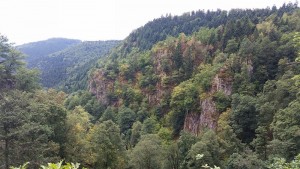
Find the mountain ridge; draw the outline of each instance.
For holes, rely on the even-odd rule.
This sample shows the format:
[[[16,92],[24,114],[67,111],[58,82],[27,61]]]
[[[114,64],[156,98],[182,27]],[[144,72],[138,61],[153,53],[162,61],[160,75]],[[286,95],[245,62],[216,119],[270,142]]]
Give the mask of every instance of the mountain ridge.
[[[62,38],[53,38],[43,41],[33,42],[16,47],[23,53],[27,54],[27,58],[25,60],[30,68],[38,68],[41,72],[41,82],[43,86],[49,88],[49,87],[60,88],[66,91],[77,90],[85,88],[84,82],[80,85],[76,87],[72,83],[76,81],[80,82],[86,80],[88,75],[87,74],[89,69],[95,65],[97,60],[104,55],[108,53],[110,49],[120,42],[115,40],[105,41],[84,41]],[[77,79],[72,82],[69,80],[73,78]],[[78,72],[82,71],[82,73]]]
[[[71,45],[81,43],[81,40],[74,39],[60,38],[49,38],[49,39],[33,42],[31,42],[16,46],[16,48],[22,52],[27,55],[26,60],[28,62],[28,66],[31,67],[33,66],[30,64],[42,57],[44,57],[50,54],[64,49]]]

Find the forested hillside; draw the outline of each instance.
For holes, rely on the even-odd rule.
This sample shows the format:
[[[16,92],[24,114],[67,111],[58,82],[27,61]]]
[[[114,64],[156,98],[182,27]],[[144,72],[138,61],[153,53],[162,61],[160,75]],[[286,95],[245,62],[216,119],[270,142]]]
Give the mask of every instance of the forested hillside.
[[[300,152],[298,133],[300,121],[295,116],[299,110],[299,86],[298,81],[300,67],[299,62],[295,62],[298,49],[295,45],[294,36],[300,29],[299,9],[293,4],[288,4],[278,9],[242,10],[207,12],[199,16],[202,11],[189,13],[176,17],[168,16],[153,21],[133,32],[123,43],[121,47],[115,50],[107,61],[94,71],[89,82],[90,90],[107,109],[100,116],[100,121],[104,119],[110,119],[118,124],[126,145],[141,153],[148,143],[138,142],[140,135],[157,134],[165,142],[168,137],[176,140],[170,148],[177,147],[178,154],[184,156],[176,159],[182,168],[199,168],[205,164],[222,166],[222,168],[249,168],[253,165],[257,168],[264,168],[264,161],[276,156],[292,159]],[[187,133],[191,133],[195,140],[184,153],[180,144],[181,139],[185,139]],[[190,20],[202,21],[203,26],[194,26],[181,28],[184,24],[188,24]],[[180,31],[164,35],[160,34],[174,29],[173,25],[177,26]],[[196,154],[204,154],[203,160],[196,161]],[[167,38],[152,45],[156,41],[161,40],[160,36]],[[140,164],[136,161],[137,169]],[[185,18],[186,22],[178,18]],[[155,38],[156,34],[162,35]],[[292,116],[293,121],[288,120]],[[169,161],[172,165],[175,161]]]
[[[90,41],[84,42],[75,46],[60,52],[52,54],[50,57],[64,57],[63,62],[67,68],[66,70],[67,74],[66,79],[60,79],[59,87],[67,92],[73,92],[79,90],[86,90],[87,88],[89,71],[92,67],[96,66],[98,59],[105,59],[105,56],[109,53],[111,49],[117,46],[121,42],[116,40],[112,40],[110,41]]]
[[[24,59],[28,62],[28,67],[32,68],[33,67],[37,67],[37,63],[45,57],[50,54],[53,53],[60,51],[72,45],[73,45],[77,44],[81,42],[80,40],[71,39],[59,38],[52,38],[47,40],[29,43],[17,46],[18,47],[16,48],[28,56]]]
[[[229,11],[199,11],[187,13],[181,16],[166,16],[152,21],[134,31],[105,57],[98,60],[85,60],[89,55],[94,56],[93,50],[100,49],[99,45],[89,48],[82,43],[52,55],[53,63],[67,63],[68,67],[66,71],[77,72],[63,84],[65,90],[72,93],[68,94],[50,89],[46,91],[41,89],[37,82],[37,71],[25,69],[20,61],[23,56],[10,46],[6,38],[1,37],[0,50],[1,73],[0,100],[0,153],[0,167],[7,169],[11,165],[17,166],[29,161],[29,168],[35,168],[48,162],[56,162],[62,159],[68,162],[78,162],[84,167],[98,169],[197,169],[204,168],[249,169],[296,169],[300,167],[300,28],[300,10],[296,4],[288,3],[279,8],[272,8],[247,10],[237,9]],[[89,71],[87,84],[81,74]],[[83,85],[88,85],[88,90],[78,90]],[[95,64],[89,68],[90,62]],[[72,56],[72,62],[68,60]]]
[[[240,20],[238,27],[235,28],[233,27],[229,29],[239,29],[244,26],[250,28],[246,25],[251,23],[256,24],[270,16],[274,12],[278,13],[278,15],[282,15],[286,12],[290,12],[290,9],[295,7],[294,4],[289,4],[284,4],[279,10],[274,6],[270,9],[249,9],[245,10],[237,9],[233,9],[229,11],[225,11],[221,10],[213,11],[207,10],[209,11],[200,10],[196,11],[188,12],[180,16],[173,16],[169,14],[160,18],[155,19],[151,22],[148,23],[132,32],[124,41],[122,48],[122,53],[126,54],[130,51],[135,47],[141,50],[151,49],[152,46],[159,41],[165,40],[169,36],[178,36],[179,33],[183,33],[186,35],[190,35],[197,31],[202,27],[215,28],[219,27],[221,25],[226,25],[229,21],[233,21]],[[251,30],[246,29],[245,32],[246,32]]]
[[[49,87],[55,88],[59,87],[65,91],[69,92],[74,91],[81,89],[86,89],[87,83],[88,71],[97,61],[101,57],[102,57],[109,52],[111,48],[115,47],[119,42],[117,41],[88,41],[74,44],[61,50],[57,50],[53,52],[37,57],[41,49],[38,45],[30,47],[31,49],[31,53],[27,53],[29,58],[36,58],[27,60],[30,67],[39,69],[41,73],[41,82],[44,87],[51,88]],[[42,44],[44,48],[51,48],[54,46],[46,42]],[[21,48],[19,47],[22,51],[29,51],[26,45]]]

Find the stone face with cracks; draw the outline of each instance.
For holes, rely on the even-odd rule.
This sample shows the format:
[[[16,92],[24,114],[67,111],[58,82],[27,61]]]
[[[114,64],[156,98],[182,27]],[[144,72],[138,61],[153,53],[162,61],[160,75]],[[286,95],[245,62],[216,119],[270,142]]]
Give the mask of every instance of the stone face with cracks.
[[[232,89],[232,79],[228,77],[223,77],[219,75],[225,72],[224,68],[222,68],[218,74],[215,77],[212,82],[212,86],[210,91],[209,92],[209,97],[205,98],[205,99],[200,101],[201,108],[201,112],[193,112],[186,114],[184,124],[184,130],[192,133],[196,135],[197,135],[206,128],[213,129],[214,131],[217,127],[217,123],[219,116],[219,114],[216,109],[216,106],[212,98],[213,94],[218,91],[222,91],[227,96],[231,95]]]
[[[108,94],[108,90],[109,86],[114,85],[110,82],[106,80],[105,80],[104,76],[104,72],[101,70],[97,70],[99,71],[94,72],[92,79],[89,82],[89,91],[94,94],[95,94],[99,102],[105,105],[108,104],[108,100],[107,98]]]

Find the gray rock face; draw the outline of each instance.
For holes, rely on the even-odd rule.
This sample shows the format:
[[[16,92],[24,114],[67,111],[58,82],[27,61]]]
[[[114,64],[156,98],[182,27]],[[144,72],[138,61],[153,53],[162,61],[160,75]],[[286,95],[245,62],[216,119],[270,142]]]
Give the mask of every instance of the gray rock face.
[[[224,92],[225,95],[231,95],[232,91],[232,79],[228,77],[219,76],[225,72],[225,70],[223,67],[218,74],[215,77],[212,82],[212,86],[210,91],[208,93],[208,97],[200,101],[201,108],[201,112],[191,112],[186,115],[184,125],[184,130],[192,133],[196,135],[197,135],[206,128],[213,129],[214,131],[217,127],[217,124],[219,116],[219,114],[216,109],[216,106],[212,98],[212,95],[216,92],[220,91]]]

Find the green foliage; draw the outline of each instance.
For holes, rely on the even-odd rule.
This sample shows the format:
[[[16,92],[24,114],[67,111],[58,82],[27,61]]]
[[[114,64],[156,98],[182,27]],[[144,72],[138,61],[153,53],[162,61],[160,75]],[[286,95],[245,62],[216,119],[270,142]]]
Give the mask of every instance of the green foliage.
[[[60,162],[55,164],[53,163],[48,163],[48,166],[41,166],[42,169],[79,169],[80,164],[79,163],[73,164],[75,163],[67,163],[63,165],[63,163],[62,165],[63,161]],[[82,169],[87,169],[83,167]]]
[[[142,100],[142,96],[139,90],[135,90],[132,88],[126,85],[127,86],[122,86],[122,93],[121,97],[123,101],[125,106],[129,106],[130,104],[135,102],[140,103]]]
[[[238,138],[242,140],[242,142],[246,143],[250,143],[253,139],[255,136],[255,130],[257,127],[257,121],[256,117],[257,115],[257,111],[255,107],[256,102],[256,98],[246,95],[241,95],[235,94],[233,95],[232,96],[232,108],[231,121],[231,125]]]
[[[134,122],[135,122],[136,116],[134,112],[129,108],[125,107],[123,107],[119,110],[118,115],[119,113],[118,120],[118,125],[119,123],[121,133],[125,134],[131,127]]]
[[[242,94],[250,95],[254,95],[255,91],[255,86],[252,82],[251,84],[251,76],[252,66],[244,63],[241,65],[240,66],[239,70],[237,70],[241,73],[235,73],[234,78],[234,85],[233,83],[234,92],[236,92]]]
[[[277,112],[287,107],[292,101],[296,99],[296,93],[299,91],[295,85],[295,81],[292,79],[293,75],[289,74],[292,73],[288,71],[282,78],[277,81],[267,81],[264,86],[263,90],[264,92],[259,95],[258,102],[256,106],[259,112],[258,117],[258,127],[256,130],[256,139],[252,142],[255,146],[257,153],[261,155],[261,158],[266,159],[268,156],[276,154],[286,154],[281,152],[287,151],[281,146],[286,145],[288,148],[288,145],[283,143],[278,140],[273,140],[273,130],[271,126],[272,121],[275,120],[274,115],[276,114],[278,115],[282,113]],[[273,141],[270,143],[271,139]]]
[[[87,91],[80,90],[80,91],[75,92],[68,96],[68,97],[65,102],[65,107],[69,108],[68,109],[68,110],[72,110],[77,106],[82,106],[87,112],[93,116],[95,120],[97,120],[101,117],[103,112],[104,112],[104,106],[100,104],[97,100],[96,96]]]
[[[181,68],[183,63],[182,58],[182,52],[180,38],[179,41],[175,49],[173,56],[174,64],[176,68],[176,69],[180,69]]]
[[[67,119],[66,125],[67,127],[67,132],[66,137],[67,137],[65,145],[65,156],[68,162],[69,161],[77,161],[84,164],[88,163],[88,159],[84,158],[90,154],[90,153],[87,136],[89,135],[88,131],[91,129],[92,125],[90,122],[90,117],[88,113],[80,106],[77,106],[73,111],[68,114]]]
[[[290,162],[285,162],[287,161],[283,158],[274,158],[272,163],[269,165],[268,166],[269,169],[299,169],[300,167],[300,155],[298,154],[295,158],[295,159]]]
[[[223,166],[228,163],[228,158],[234,153],[236,153],[242,151],[242,150],[245,145],[244,146],[238,138],[237,138],[235,133],[230,125],[230,118],[232,113],[231,109],[227,109],[227,111],[223,112],[220,116],[218,120],[217,134],[220,147],[220,158],[222,165],[220,166]]]
[[[112,107],[109,106],[104,112],[99,120],[101,122],[102,122],[106,121],[111,120],[115,123],[119,122],[118,121],[118,113],[116,108]]]
[[[273,137],[274,135],[274,140],[278,140],[280,144],[281,141],[282,145],[277,143],[273,146],[277,146],[280,149],[282,153],[279,152],[282,156],[288,159],[290,159],[296,155],[300,153],[300,133],[299,135],[300,127],[300,118],[299,114],[300,108],[300,100],[298,97],[296,100],[292,101],[289,105],[289,106],[284,109],[279,110],[275,115],[272,124],[271,128],[272,128],[274,132]]]
[[[149,112],[147,111],[145,107],[139,107],[141,108],[137,111],[136,116],[137,116],[136,120],[142,122],[149,116]]]
[[[65,127],[65,110],[63,107],[62,101],[64,98],[62,93],[58,93],[54,91],[42,92],[36,92],[34,95],[29,93],[14,90],[6,93],[1,93],[1,101],[0,109],[2,113],[0,115],[0,125],[3,126],[0,130],[0,140],[5,146],[1,147],[0,159],[2,164],[8,168],[12,161],[18,165],[26,161],[32,162],[32,167],[30,163],[31,168],[46,161],[56,159],[62,154],[63,150]]]
[[[294,39],[293,39],[295,43],[295,45],[298,50],[298,56],[295,61],[298,62],[300,62],[300,33],[298,32],[296,32],[294,36]]]
[[[16,75],[20,75],[15,73],[17,71],[21,68],[22,68],[24,64],[21,60],[25,57],[21,53],[13,48],[6,37],[0,34],[0,91],[7,89],[11,89],[15,88],[16,81],[17,79]]]
[[[215,101],[217,111],[220,113],[224,112],[229,106],[230,108],[231,101],[230,97],[226,95],[222,92],[218,91],[219,92],[214,93],[213,98],[214,103]]]
[[[32,108],[33,106],[32,112],[39,112],[44,117],[43,121],[39,121],[42,123],[48,125],[52,133],[50,137],[51,140],[59,144],[59,155],[61,158],[64,154],[63,153],[64,149],[64,145],[66,137],[65,133],[66,131],[66,120],[67,112],[63,105],[65,98],[65,93],[56,91],[57,90],[50,89],[47,91],[36,91],[36,96],[35,94],[34,102],[37,102],[37,104],[33,104]]]
[[[199,73],[195,75],[195,77],[194,78],[197,85],[200,85],[203,91],[209,91],[210,87],[211,89],[211,84],[214,77],[221,66],[219,65],[211,65],[208,64],[204,65],[200,65],[199,68]]]
[[[210,29],[206,27],[201,27],[199,31],[195,33],[195,37],[199,40],[202,41],[200,42],[206,45],[213,44],[215,43],[217,39],[216,39],[217,37],[216,36],[217,30],[213,28],[211,29]]]
[[[177,143],[176,142],[172,142],[171,144],[166,146],[165,151],[165,159],[166,157],[164,164],[164,168],[166,168],[179,169],[180,167],[180,155],[181,155],[179,151],[179,147]]]
[[[286,8],[283,7],[279,9],[271,10],[270,8],[266,9],[242,10],[241,9],[235,10],[225,11],[219,10],[206,12],[202,10],[188,12],[180,16],[174,16],[168,15],[164,16],[146,24],[142,27],[132,32],[125,40],[122,45],[122,54],[124,55],[129,52],[134,48],[137,47],[142,50],[146,50],[151,48],[155,44],[160,41],[165,39],[169,36],[176,36],[181,33],[188,35],[190,35],[194,32],[199,30],[199,28],[207,27],[212,28],[217,28],[225,25],[224,35],[218,35],[219,32],[216,33],[216,38],[220,40],[222,37],[225,44],[232,36],[238,37],[247,36],[252,34],[255,27],[254,23],[256,23],[260,20],[264,20],[272,13],[274,13],[283,9],[290,12],[297,10],[297,4],[295,7],[293,4]],[[210,36],[210,39],[213,39],[212,36]]]
[[[190,150],[187,156],[188,158],[188,164],[189,168],[199,168],[204,165],[207,164],[212,166],[213,165],[220,165],[219,156],[220,153],[218,140],[216,134],[212,131],[207,131],[201,136],[200,140],[193,145]],[[198,158],[197,157],[198,154],[202,154],[205,156],[204,157],[200,159]]]
[[[226,168],[231,169],[265,169],[266,167],[265,163],[257,157],[256,153],[255,153],[248,149],[247,148],[244,152],[238,153],[234,153],[229,157],[227,166],[226,167]]]
[[[198,91],[196,87],[192,82],[193,81],[187,81],[183,82],[179,85],[175,87],[172,93],[171,100],[171,105],[174,109],[186,111],[193,110],[196,104],[198,96]]]
[[[144,135],[136,146],[135,146],[130,155],[130,164],[136,169],[140,169],[144,168],[151,169],[161,169],[162,167],[162,156],[161,141],[157,135],[149,134],[151,135]]]
[[[172,135],[172,130],[168,128],[164,127],[161,127],[157,133],[159,137],[163,140],[163,143],[168,145],[169,144],[171,143],[173,138]]]
[[[130,144],[133,148],[139,141],[141,136],[142,124],[140,121],[135,121],[137,122],[133,123],[131,131],[130,142]]]
[[[235,39],[230,39],[229,41],[228,39],[227,45],[224,51],[227,53],[233,53],[237,52],[237,51],[239,48],[238,44]]]
[[[91,130],[89,134],[91,145],[91,147],[92,153],[90,157],[91,158],[90,160],[95,168],[121,168],[119,169],[125,168],[126,163],[125,158],[124,149],[121,138],[120,134],[120,130],[118,126],[113,122],[111,120],[107,121],[104,121],[106,122],[96,124]]]
[[[198,90],[195,85],[192,81],[184,81],[179,85],[174,88],[172,93],[170,105],[172,110],[172,112],[170,115],[170,121],[174,130],[174,134],[179,134],[180,130],[182,129],[184,117],[187,113],[191,112],[197,109],[199,99],[198,96],[199,95]]]
[[[261,37],[257,39],[255,45],[254,44],[255,50],[255,55],[253,61],[253,69],[254,71],[253,76],[257,84],[259,89],[262,89],[263,84],[268,80],[274,80],[278,72],[278,64],[279,60],[283,57],[288,57],[290,61],[296,58],[296,51],[292,44],[292,36],[291,34],[287,34],[283,36],[278,40],[271,40],[267,37]]]
[[[193,144],[194,145],[198,140],[198,138],[192,134],[184,131],[183,130],[180,134],[180,136],[178,142],[179,160],[179,166],[180,164],[181,168],[185,168],[184,169],[188,168],[188,158],[186,158]]]
[[[158,122],[154,116],[152,116],[144,120],[141,130],[142,134],[156,134],[158,131],[160,127]]]
[[[250,41],[249,38],[245,37],[241,42],[240,47],[238,53],[243,59],[252,59],[252,58],[254,54],[254,50],[255,50],[253,42]]]
[[[28,162],[18,167],[10,167],[10,169],[26,169],[28,164],[30,163]]]
[[[79,169],[80,164],[78,163],[69,163],[63,164],[63,161],[61,161],[57,163],[48,163],[48,165],[47,166],[41,165],[40,167],[43,169]],[[29,164],[28,162],[19,167],[10,167],[10,169],[27,169],[27,165]],[[82,169],[87,169],[83,167]]]
[[[40,89],[40,84],[38,83],[39,79],[39,71],[35,69],[31,70],[23,68],[22,68],[20,69],[19,69],[16,75],[16,88],[17,88],[24,91],[29,91],[31,92],[37,89]]]

